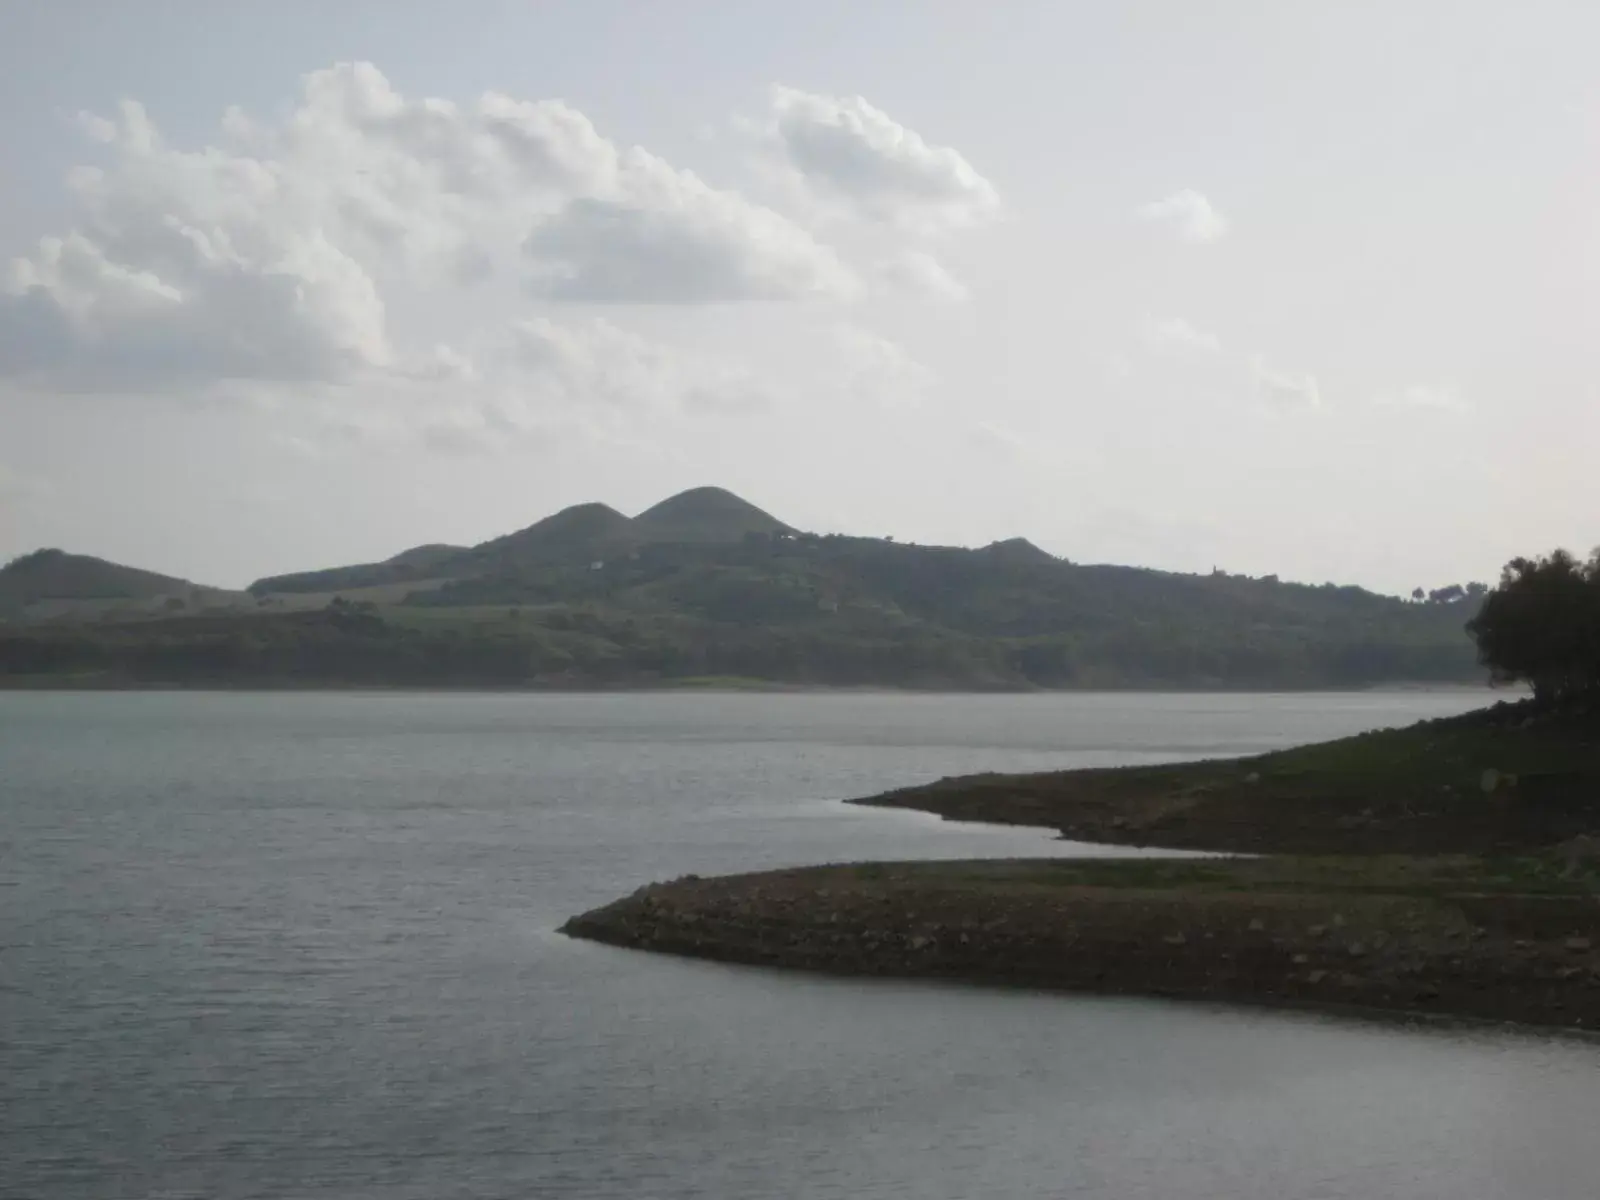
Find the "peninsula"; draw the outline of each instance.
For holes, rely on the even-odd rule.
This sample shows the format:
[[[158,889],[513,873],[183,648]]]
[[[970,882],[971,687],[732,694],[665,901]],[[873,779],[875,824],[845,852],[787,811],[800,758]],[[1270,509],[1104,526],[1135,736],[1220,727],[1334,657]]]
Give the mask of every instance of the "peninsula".
[[[1574,1030],[1600,1030],[1600,839],[1600,706],[1545,707],[1527,700],[1453,718],[1245,759],[1165,766],[951,779],[857,802],[930,811],[952,819],[1046,826],[1076,840],[1195,849],[1254,857],[1028,860],[835,865],[657,884],[566,923],[564,933],[605,943],[725,961],[850,975],[951,980],[1093,992],[1509,1021]]]

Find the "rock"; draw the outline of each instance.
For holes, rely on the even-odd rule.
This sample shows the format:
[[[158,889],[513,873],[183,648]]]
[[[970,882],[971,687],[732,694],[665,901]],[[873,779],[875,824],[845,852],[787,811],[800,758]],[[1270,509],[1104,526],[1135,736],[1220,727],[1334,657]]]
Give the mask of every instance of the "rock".
[[[921,951],[933,944],[933,938],[923,935],[916,935],[910,939],[910,948],[914,951]]]
[[[1328,926],[1323,924],[1316,924],[1308,927],[1307,934],[1312,937],[1319,938],[1327,934]]]
[[[1493,768],[1483,770],[1480,780],[1480,788],[1487,795],[1492,795],[1499,785],[1501,776],[1499,771]]]
[[[1187,937],[1182,931],[1167,935],[1163,939],[1164,943],[1171,946],[1182,946],[1187,944]]]
[[[1586,952],[1592,949],[1592,940],[1586,937],[1574,936],[1565,939],[1565,947],[1568,951],[1577,952]]]
[[[1251,772],[1245,776],[1244,781],[1247,785],[1255,785],[1260,783],[1261,777],[1258,772]]]
[[[1308,982],[1314,985],[1320,984],[1328,975],[1328,971],[1321,969],[1316,969],[1308,973],[1306,977]]]
[[[1564,866],[1562,879],[1570,879],[1585,871],[1591,870],[1600,864],[1600,839],[1592,835],[1580,834],[1558,845],[1548,853]]]
[[[1292,956],[1292,962],[1296,965],[1303,965],[1309,963],[1310,959],[1308,954],[1303,953],[1298,953]]]
[[[1363,957],[1367,952],[1366,946],[1361,941],[1356,941],[1349,944],[1346,948],[1348,953],[1353,957]]]
[[[1265,929],[1265,923],[1260,917],[1250,919],[1248,926],[1248,930],[1252,932],[1263,932]]]

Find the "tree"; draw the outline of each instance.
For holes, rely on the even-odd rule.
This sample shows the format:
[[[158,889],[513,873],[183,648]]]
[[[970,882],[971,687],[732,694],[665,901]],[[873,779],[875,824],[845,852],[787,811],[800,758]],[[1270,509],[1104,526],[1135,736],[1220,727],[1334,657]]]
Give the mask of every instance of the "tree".
[[[1421,602],[1426,598],[1426,593],[1423,588],[1419,586],[1413,589],[1411,596],[1412,601]]]
[[[1497,680],[1529,682],[1540,702],[1559,702],[1580,695],[1600,692],[1600,550],[1585,564],[1562,549],[1538,559],[1517,558],[1506,566],[1498,586],[1488,593],[1478,614],[1466,626],[1477,643],[1480,661],[1490,668]]]

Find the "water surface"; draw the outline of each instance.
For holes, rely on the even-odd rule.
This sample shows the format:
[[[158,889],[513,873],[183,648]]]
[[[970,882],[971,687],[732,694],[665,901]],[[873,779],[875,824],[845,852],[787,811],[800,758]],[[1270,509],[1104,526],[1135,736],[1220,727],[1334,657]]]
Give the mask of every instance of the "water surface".
[[[1477,698],[1429,693],[1336,696],[388,695],[0,694],[0,1196],[56,1198],[823,1197],[1156,1197],[1588,1200],[1600,1192],[1591,1134],[1600,1104],[1600,1047],[1522,1035],[1387,1029],[1310,1017],[928,986],[842,982],[678,961],[571,942],[551,932],[564,917],[657,878],[839,859],[1058,853],[1071,849],[1036,832],[949,825],[915,814],[845,808],[840,798],[967,771],[1097,765],[1248,752],[1463,709]]]

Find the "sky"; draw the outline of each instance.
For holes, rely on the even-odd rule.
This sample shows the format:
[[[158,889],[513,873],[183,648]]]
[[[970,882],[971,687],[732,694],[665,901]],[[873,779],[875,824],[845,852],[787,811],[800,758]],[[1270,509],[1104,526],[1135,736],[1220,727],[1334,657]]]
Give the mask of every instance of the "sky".
[[[1600,544],[1600,276],[1600,4],[1280,3],[634,2],[63,3],[0,6],[0,559],[52,545],[226,587],[278,572],[381,559],[417,543],[484,541],[574,503],[601,499],[631,514],[688,486],[723,485],[800,528],[969,546],[1020,535],[1067,559],[1361,584],[1391,593],[1495,576],[1510,556]]]

